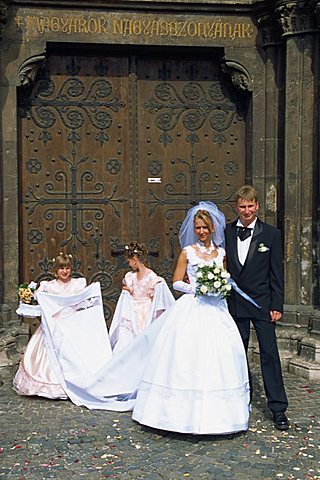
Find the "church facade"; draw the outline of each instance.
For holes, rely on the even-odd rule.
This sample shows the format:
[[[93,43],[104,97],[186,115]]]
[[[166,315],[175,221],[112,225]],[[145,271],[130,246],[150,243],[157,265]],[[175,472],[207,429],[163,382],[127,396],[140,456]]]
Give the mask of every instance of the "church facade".
[[[151,267],[170,282],[179,250],[178,231],[187,210],[200,200],[213,200],[229,220],[235,219],[234,193],[245,183],[253,184],[259,193],[260,218],[282,229],[285,258],[285,314],[277,330],[284,368],[306,378],[320,379],[319,202],[319,89],[320,67],[319,45],[320,3],[316,1],[239,0],[234,2],[137,0],[109,1],[0,0],[1,60],[0,68],[1,222],[0,260],[2,276],[0,291],[0,375],[10,375],[14,370],[27,335],[25,326],[16,315],[18,283],[52,278],[52,258],[61,251],[72,254],[73,274],[101,283],[106,321],[110,323],[126,266],[123,257],[125,246],[130,240],[143,241],[149,247]],[[253,341],[251,351],[254,357],[258,347]]]

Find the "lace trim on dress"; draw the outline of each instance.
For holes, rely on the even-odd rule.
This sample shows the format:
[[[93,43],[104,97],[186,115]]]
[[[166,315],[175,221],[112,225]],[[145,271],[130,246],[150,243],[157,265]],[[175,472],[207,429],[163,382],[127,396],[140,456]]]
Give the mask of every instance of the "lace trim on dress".
[[[186,256],[187,254],[187,259],[192,265],[196,265],[200,263],[210,264],[210,265],[214,262],[218,265],[222,265],[225,254],[225,249],[222,247],[217,247],[217,257],[205,260],[204,258],[198,256],[196,250],[191,245],[186,247],[185,246]]]
[[[209,246],[208,248],[199,240],[196,244],[201,253],[208,255],[209,255],[214,252],[214,251],[216,248],[212,241],[211,241]]]

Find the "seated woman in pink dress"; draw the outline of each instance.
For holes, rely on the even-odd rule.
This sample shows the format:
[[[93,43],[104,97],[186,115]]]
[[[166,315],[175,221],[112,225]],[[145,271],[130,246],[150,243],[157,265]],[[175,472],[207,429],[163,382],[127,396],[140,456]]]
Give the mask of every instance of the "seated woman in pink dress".
[[[144,244],[133,241],[126,248],[126,257],[129,265],[132,270],[126,274],[123,280],[123,289],[117,304],[113,319],[110,328],[109,334],[112,348],[114,352],[123,348],[127,345],[175,301],[164,279],[149,268],[147,263],[148,251]]]
[[[13,387],[16,392],[21,395],[36,395],[54,399],[66,399],[67,396],[52,368],[50,364],[44,342],[42,325],[40,324],[30,340],[13,381]],[[51,281],[42,281],[36,292],[45,292],[56,295],[63,296],[74,295],[82,291],[86,286],[86,278],[71,278],[72,269],[70,256],[66,254],[60,253],[56,258],[54,262],[55,279]]]

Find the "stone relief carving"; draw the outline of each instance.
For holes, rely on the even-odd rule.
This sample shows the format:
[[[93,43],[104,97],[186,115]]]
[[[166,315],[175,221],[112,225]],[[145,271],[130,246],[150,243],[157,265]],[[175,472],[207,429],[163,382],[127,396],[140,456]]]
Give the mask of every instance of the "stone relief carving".
[[[312,31],[314,28],[314,10],[315,6],[310,2],[288,2],[287,4],[281,5],[275,9],[278,19],[280,25],[284,34],[304,32],[307,31]]]
[[[21,65],[18,71],[18,86],[22,86],[27,87],[31,86],[34,82],[37,74],[40,69],[44,68],[46,61],[45,53],[39,55],[33,56],[24,61]]]
[[[233,61],[226,60],[224,59],[221,64],[223,72],[230,76],[233,84],[236,88],[242,91],[252,91],[253,87],[253,82],[250,74],[245,67],[237,62]]]

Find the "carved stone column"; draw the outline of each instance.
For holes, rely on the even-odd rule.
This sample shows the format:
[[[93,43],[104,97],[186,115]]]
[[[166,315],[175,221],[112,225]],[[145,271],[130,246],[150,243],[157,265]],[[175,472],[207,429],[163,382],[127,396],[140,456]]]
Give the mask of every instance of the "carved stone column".
[[[5,39],[5,27],[8,21],[9,12],[8,1],[0,0],[0,48],[2,48],[0,61],[0,102],[1,106],[0,125],[0,162],[3,162],[0,166],[2,174],[0,180],[0,188],[1,196],[0,201],[1,207],[0,211],[1,219],[1,230],[2,232],[0,248],[0,267],[3,274],[4,270],[4,265],[8,258],[8,251],[4,238],[7,227],[8,217],[12,212],[12,204],[7,208],[8,203],[7,198],[8,189],[12,188],[11,180],[12,176],[6,176],[6,167],[10,162],[4,160],[8,160],[7,153],[7,148],[9,141],[3,133],[5,124],[4,103],[7,92],[3,74],[5,63],[3,52],[7,50],[3,46]],[[0,381],[11,378],[16,369],[16,365],[21,355],[20,353],[27,341],[27,333],[26,328],[17,328],[13,319],[17,316],[12,314],[12,308],[6,303],[5,296],[7,285],[7,279],[4,274],[0,286]],[[14,127],[10,121],[10,127],[14,129]],[[11,207],[11,212],[8,211]]]
[[[265,216],[265,221],[275,226],[280,226],[281,218],[278,214],[281,205],[280,198],[278,194],[280,185],[280,172],[279,163],[283,149],[283,136],[284,134],[282,114],[284,105],[283,97],[284,85],[284,76],[283,72],[284,58],[284,54],[283,41],[281,37],[281,30],[276,20],[274,12],[270,11],[257,15],[257,22],[262,35],[265,60],[265,103],[266,107],[265,116],[265,189],[266,193]]]
[[[265,107],[264,114],[265,129],[264,134],[264,143],[265,213],[264,218],[266,222],[279,228],[284,232],[284,219],[285,215],[283,205],[283,167],[284,145],[284,119],[285,103],[284,99],[285,83],[285,42],[282,36],[282,30],[279,24],[273,7],[269,4],[263,6],[259,5],[255,14],[258,27],[261,33],[265,68],[264,72],[265,76],[264,103]],[[296,331],[286,324],[286,319],[278,323],[277,333],[278,343],[283,367],[287,368],[292,355],[297,349]],[[256,356],[258,355],[259,349],[255,335],[253,335]]]
[[[314,311],[313,274],[313,225],[314,203],[314,166],[316,159],[314,136],[315,104],[315,79],[313,69],[313,62],[316,56],[315,47],[316,28],[314,23],[315,13],[310,2],[291,2],[277,6],[276,12],[286,45],[285,115],[284,166],[285,255],[286,306],[285,311],[285,319],[288,324],[303,332],[310,329],[310,319]],[[289,370],[302,375],[307,378],[320,378],[319,348],[320,337],[307,333],[299,337],[298,352],[289,362]]]
[[[8,318],[9,313],[8,312],[8,308],[3,303],[3,285],[0,289],[0,334],[3,329],[4,325]],[[8,9],[7,2],[3,0],[0,0],[0,41],[2,38],[2,33],[5,25],[7,21]],[[0,158],[2,162],[3,156],[3,148],[2,128],[0,128],[0,143],[1,147],[0,152]],[[4,253],[1,245],[0,254],[0,266],[4,265],[3,264]],[[2,96],[1,81],[0,82],[0,100]],[[3,187],[3,177],[1,181],[1,187]],[[2,70],[0,65],[0,77],[1,75],[1,70]],[[4,188],[1,188],[2,193]],[[1,123],[1,116],[0,118],[0,125]]]

